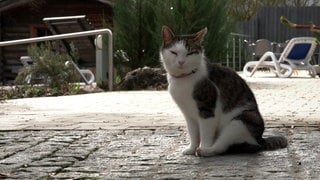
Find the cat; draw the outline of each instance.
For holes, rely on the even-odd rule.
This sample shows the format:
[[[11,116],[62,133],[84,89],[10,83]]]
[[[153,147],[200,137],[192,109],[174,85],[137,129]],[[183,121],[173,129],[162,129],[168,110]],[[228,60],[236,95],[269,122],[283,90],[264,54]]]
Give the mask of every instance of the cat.
[[[187,127],[191,141],[189,147],[184,150],[183,154],[187,155],[206,156],[211,156],[228,153],[252,153],[264,150],[273,150],[287,147],[287,141],[285,137],[281,136],[276,136],[265,138],[262,137],[265,128],[263,119],[259,111],[257,103],[253,93],[246,83],[236,72],[229,68],[216,64],[210,63],[204,55],[203,42],[207,31],[207,27],[193,34],[185,35],[175,35],[169,27],[163,25],[162,30],[162,46],[160,49],[160,59],[163,66],[167,73],[168,87],[168,91],[186,119]]]

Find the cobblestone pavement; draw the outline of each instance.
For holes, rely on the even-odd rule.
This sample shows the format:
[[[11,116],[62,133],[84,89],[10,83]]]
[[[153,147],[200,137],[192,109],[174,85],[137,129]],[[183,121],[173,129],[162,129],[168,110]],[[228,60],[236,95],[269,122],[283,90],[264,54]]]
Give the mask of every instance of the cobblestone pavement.
[[[281,131],[289,140],[289,145],[286,149],[251,154],[219,156],[208,158],[202,158],[191,156],[182,156],[181,152],[188,142],[184,121],[181,114],[166,91],[111,92],[70,96],[22,99],[0,102],[0,179],[124,179],[128,178],[139,179],[319,179],[320,175],[320,97],[320,87],[319,78],[294,78],[289,79],[267,78],[250,78],[246,79],[256,96],[261,112],[265,119],[267,127],[266,135],[275,134]]]
[[[128,178],[141,179],[318,179],[320,175],[320,155],[319,144],[320,130],[312,128],[286,128],[278,129],[274,128],[268,129],[267,134],[277,131],[281,131],[289,138],[290,146],[285,149],[274,151],[263,152],[256,154],[230,155],[202,158],[192,156],[185,156],[181,155],[182,148],[187,145],[185,128],[176,128],[137,129],[125,130],[97,130],[55,131],[51,130],[33,131],[16,131],[0,132],[0,178],[17,179],[87,179],[91,178],[112,179]]]

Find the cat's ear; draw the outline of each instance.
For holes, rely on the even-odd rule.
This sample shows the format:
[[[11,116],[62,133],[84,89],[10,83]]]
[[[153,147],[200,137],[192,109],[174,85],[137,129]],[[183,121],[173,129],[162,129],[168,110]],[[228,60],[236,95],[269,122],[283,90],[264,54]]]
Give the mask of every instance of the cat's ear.
[[[193,41],[198,44],[201,45],[204,39],[204,37],[207,33],[207,27],[205,27],[205,28],[194,34],[192,35],[194,36]]]
[[[162,33],[163,45],[164,47],[172,43],[174,39],[175,36],[171,29],[167,26],[163,26],[162,29]]]

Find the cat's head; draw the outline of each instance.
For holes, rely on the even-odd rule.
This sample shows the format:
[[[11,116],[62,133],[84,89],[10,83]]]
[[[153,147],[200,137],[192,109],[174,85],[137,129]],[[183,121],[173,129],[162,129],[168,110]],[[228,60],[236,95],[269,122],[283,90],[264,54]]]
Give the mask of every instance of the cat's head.
[[[167,26],[163,26],[162,31],[162,41],[163,39],[162,46],[160,52],[160,57],[164,67],[168,73],[174,76],[179,76],[185,74],[191,73],[195,70],[197,70],[201,63],[202,59],[204,55],[204,51],[202,45],[204,37],[207,32],[207,27],[193,34],[185,35],[175,35],[171,29]]]

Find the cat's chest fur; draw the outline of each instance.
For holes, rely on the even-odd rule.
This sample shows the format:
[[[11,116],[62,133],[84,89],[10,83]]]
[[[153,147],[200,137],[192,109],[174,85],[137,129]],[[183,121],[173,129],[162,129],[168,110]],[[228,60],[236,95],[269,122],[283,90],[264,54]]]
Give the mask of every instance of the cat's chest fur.
[[[185,80],[180,80],[172,79],[169,85],[168,89],[171,95],[175,102],[184,114],[188,114],[189,116],[193,116],[193,117],[197,115],[197,113],[195,110],[197,109],[195,100],[192,97],[193,92],[194,88],[190,83],[183,81]]]
[[[201,68],[200,71],[193,75],[189,77],[183,78],[176,78],[168,76],[168,80],[169,84],[168,90],[175,102],[183,113],[186,116],[190,117],[194,119],[198,119],[199,117],[199,113],[196,100],[194,98],[194,93],[196,86],[197,83],[207,77],[207,72],[205,68]]]

